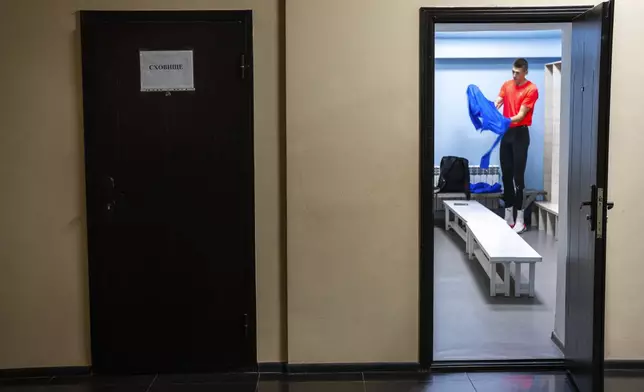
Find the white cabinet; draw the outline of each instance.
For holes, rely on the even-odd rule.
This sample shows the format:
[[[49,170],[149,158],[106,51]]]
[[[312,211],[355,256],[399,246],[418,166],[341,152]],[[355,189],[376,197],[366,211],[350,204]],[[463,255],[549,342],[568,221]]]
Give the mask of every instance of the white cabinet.
[[[559,193],[559,169],[560,147],[560,124],[561,102],[561,61],[545,64],[545,112],[543,169],[544,181],[544,189],[547,193],[546,200],[558,205]]]

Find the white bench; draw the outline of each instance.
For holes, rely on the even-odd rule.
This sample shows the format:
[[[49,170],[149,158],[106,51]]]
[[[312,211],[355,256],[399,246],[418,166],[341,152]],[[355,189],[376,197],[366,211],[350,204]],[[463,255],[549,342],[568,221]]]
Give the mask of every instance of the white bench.
[[[465,241],[467,241],[467,228],[466,224],[469,220],[474,219],[478,216],[484,219],[492,214],[496,216],[495,214],[477,201],[457,200],[449,200],[443,202],[444,206],[445,220],[445,230],[448,231],[451,229],[455,232]],[[451,219],[451,215],[455,216],[453,220]]]
[[[456,200],[466,200],[466,196],[465,193],[434,193],[432,207],[435,212],[441,212],[444,206],[443,201]],[[502,192],[495,193],[470,194],[471,200],[475,200],[489,208],[494,209],[499,208],[499,201],[502,197]],[[524,189],[524,198],[523,205],[528,207],[531,203],[535,202],[538,197],[546,197],[548,192],[532,189]]]
[[[544,231],[553,235],[557,238],[558,236],[558,205],[557,203],[542,201],[534,202],[536,208],[533,212],[532,226],[538,226],[539,231]]]
[[[477,259],[490,278],[490,295],[503,294],[510,297],[510,276],[512,275],[515,281],[515,295],[527,294],[532,297],[535,295],[535,264],[543,260],[538,253],[507,225],[504,219],[475,201],[457,201],[444,201],[446,220],[446,230],[452,229],[465,240],[467,254],[470,259]],[[523,264],[529,264],[529,278],[526,283],[522,282],[521,269]],[[498,264],[503,265],[503,277],[498,276],[497,269]],[[513,262],[515,269],[510,268]],[[453,213],[454,219],[450,219]]]

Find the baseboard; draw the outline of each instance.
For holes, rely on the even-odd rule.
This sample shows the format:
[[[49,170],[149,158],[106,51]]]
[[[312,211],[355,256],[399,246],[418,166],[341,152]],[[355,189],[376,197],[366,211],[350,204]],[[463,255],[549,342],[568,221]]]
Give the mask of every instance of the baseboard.
[[[280,362],[258,364],[259,373],[270,373],[304,375],[302,374],[357,373],[411,373],[423,371],[419,363],[355,363],[333,364],[289,364]],[[521,371],[564,371],[565,367],[563,360],[546,360],[524,361],[439,361],[434,363],[430,370],[434,372]],[[31,378],[91,375],[91,366],[79,366],[77,367],[57,367],[14,369],[0,369],[0,378]],[[604,364],[607,371],[622,372],[639,372],[644,373],[644,361],[620,360],[622,361],[608,360]]]
[[[75,366],[73,367],[52,367],[32,368],[10,369],[0,369],[0,378],[40,378],[51,377],[74,376],[91,375],[91,366]]]
[[[292,374],[315,373],[367,373],[390,372],[417,372],[421,370],[420,363],[345,363],[343,364],[290,364],[286,365],[287,372]]]
[[[258,369],[259,373],[277,373],[282,374],[287,372],[287,364],[284,362],[267,362],[263,363],[259,363],[258,365]]]
[[[511,372],[519,372],[554,371],[565,371],[566,367],[563,359],[559,360],[510,360],[488,361],[438,361],[431,365],[431,372],[500,372],[504,371]]]
[[[617,374],[622,375],[627,374],[640,375],[644,374],[644,360],[604,360],[604,369],[607,374]]]
[[[337,373],[376,373],[407,372],[416,372],[420,371],[420,365],[417,363],[383,363],[329,364],[289,364],[282,362],[274,362],[270,363],[259,363],[257,368],[260,373],[293,374],[301,375],[308,374]],[[92,375],[91,366],[80,366],[78,367],[53,367],[14,369],[0,369],[0,379],[13,378],[11,379],[24,378],[39,378]]]
[[[559,349],[563,354],[564,352],[564,345],[562,341],[559,338],[555,331],[554,330],[551,334],[551,339],[553,342]]]

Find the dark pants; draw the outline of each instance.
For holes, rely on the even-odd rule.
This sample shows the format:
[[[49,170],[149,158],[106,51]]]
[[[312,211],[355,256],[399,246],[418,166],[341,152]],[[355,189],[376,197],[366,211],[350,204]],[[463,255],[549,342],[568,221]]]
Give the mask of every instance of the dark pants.
[[[518,210],[523,209],[523,193],[525,186],[524,174],[526,167],[530,140],[529,129],[525,126],[510,128],[503,137],[500,144],[500,159],[504,192],[504,200],[506,208],[514,207]]]

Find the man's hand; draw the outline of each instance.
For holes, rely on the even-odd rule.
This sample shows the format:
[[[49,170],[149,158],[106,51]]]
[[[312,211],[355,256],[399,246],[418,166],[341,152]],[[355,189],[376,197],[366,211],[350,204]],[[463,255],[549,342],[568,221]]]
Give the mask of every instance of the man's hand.
[[[499,109],[502,105],[503,107],[503,98],[498,96],[494,103],[496,108]]]
[[[528,106],[522,105],[518,114],[510,118],[510,119],[512,123],[516,123],[522,121],[530,111],[531,110]]]

